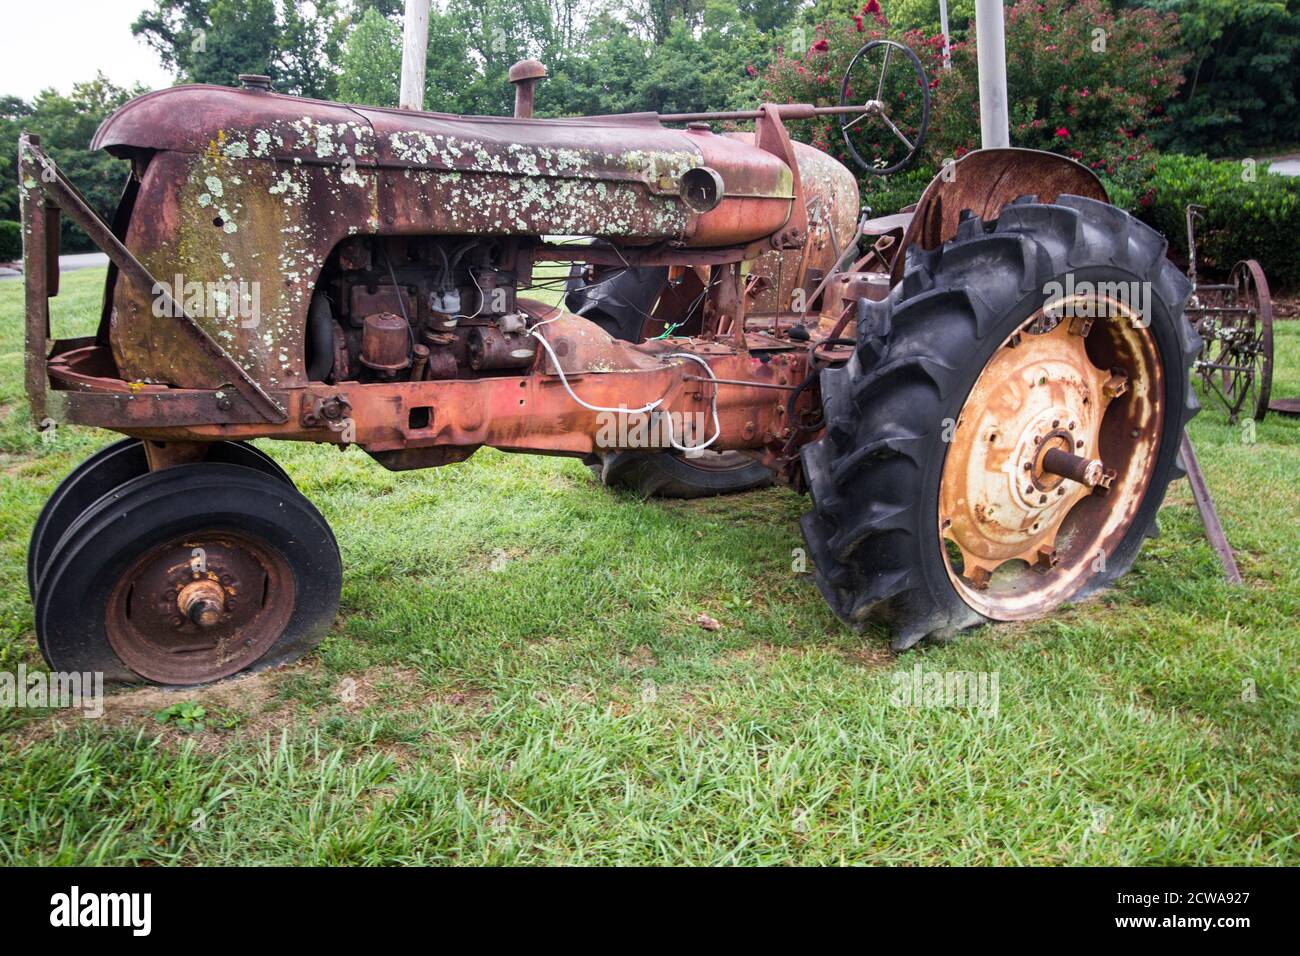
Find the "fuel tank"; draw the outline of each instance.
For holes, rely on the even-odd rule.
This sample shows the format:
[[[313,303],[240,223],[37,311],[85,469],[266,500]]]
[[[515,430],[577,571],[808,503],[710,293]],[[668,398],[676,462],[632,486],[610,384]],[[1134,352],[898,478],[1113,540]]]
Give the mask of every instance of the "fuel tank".
[[[755,241],[779,229],[789,217],[793,193],[790,169],[775,155],[704,129],[675,130],[661,126],[655,113],[554,120],[461,116],[329,103],[255,90],[193,85],[153,92],[127,103],[104,122],[91,145],[117,153],[139,148],[191,157],[191,175],[258,161],[288,169],[334,168],[340,184],[374,191],[374,208],[383,231],[513,235],[582,234],[645,242],[668,240],[686,246],[714,247]],[[711,197],[688,192],[692,182],[721,186]]]

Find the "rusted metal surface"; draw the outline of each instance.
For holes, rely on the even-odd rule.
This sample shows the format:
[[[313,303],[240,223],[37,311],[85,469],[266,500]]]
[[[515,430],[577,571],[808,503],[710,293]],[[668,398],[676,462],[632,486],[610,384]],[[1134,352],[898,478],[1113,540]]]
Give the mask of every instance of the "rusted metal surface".
[[[608,235],[630,244],[664,242],[721,250],[715,260],[738,260],[739,245],[767,237],[788,221],[795,196],[792,174],[779,155],[709,132],[667,130],[650,114],[577,121],[463,117],[339,106],[267,93],[202,87],[181,87],[132,100],[101,127],[94,145],[123,153],[154,151],[144,170],[136,202],[149,214],[132,216],[125,243],[153,275],[204,284],[260,277],[260,313],[255,323],[222,315],[195,318],[252,377],[268,388],[301,386],[307,379],[303,358],[305,316],[315,282],[329,253],[348,235]],[[119,368],[127,379],[206,389],[222,384],[166,326],[151,320],[152,298],[125,284],[115,291],[111,335]],[[683,174],[704,165],[720,173],[727,195],[707,212],[694,212],[679,194]],[[266,263],[275,263],[276,281],[268,281]]]
[[[508,81],[515,86],[515,96],[514,117],[525,119],[533,117],[535,102],[536,84],[547,77],[547,70],[542,63],[534,59],[525,59],[513,64],[508,73]]]
[[[1113,298],[1075,296],[1049,304],[998,348],[975,383],[953,428],[939,488],[939,537],[948,547],[948,575],[965,601],[982,614],[998,620],[1029,619],[1066,599],[1097,573],[1096,556],[1109,553],[1128,528],[1142,500],[1155,463],[1164,408],[1161,371],[1153,341],[1137,315]],[[1073,321],[1075,316],[1107,316],[1095,321]]]
[[[38,426],[44,428],[48,417],[46,364],[50,332],[48,299],[50,295],[48,252],[48,220],[45,214],[45,199],[39,188],[41,169],[35,161],[31,149],[39,145],[38,137],[24,136],[19,143],[19,193],[23,238],[25,289],[25,388],[33,418]]]
[[[997,148],[972,151],[940,171],[923,192],[893,263],[894,282],[901,279],[907,247],[915,242],[925,249],[935,249],[955,236],[961,215],[966,210],[985,220],[993,220],[1008,202],[1025,195],[1037,195],[1042,202],[1051,203],[1060,195],[1071,194],[1108,202],[1108,196],[1098,178],[1084,166],[1060,155],[1034,150]]]
[[[365,315],[360,360],[362,364],[377,371],[391,373],[407,367],[412,363],[408,354],[409,324],[402,316],[387,312]]]
[[[186,311],[119,240],[95,213],[76,189],[45,155],[39,146],[27,139],[20,148],[28,158],[26,165],[30,172],[41,171],[34,177],[24,181],[24,188],[30,190],[38,188],[59,205],[111,259],[113,263],[139,294],[152,296],[155,311],[174,320],[175,334],[197,350],[210,375],[222,384],[228,384],[269,421],[282,421],[286,415],[242,367],[238,365]]]
[[[1235,560],[1235,556],[1219,519],[1206,481],[1190,438],[1184,430],[1180,445],[1180,453],[1207,538],[1219,561],[1226,581],[1231,584],[1242,584],[1243,580]]]
[[[829,270],[851,239],[858,218],[859,190],[857,181],[845,167],[822,152],[804,144],[794,142],[793,147],[798,167],[807,214],[806,240],[798,250],[767,250],[753,262],[749,275],[766,279],[766,284],[750,296],[749,313],[755,315],[789,310],[797,289],[802,289],[805,297]],[[803,311],[810,311],[812,301],[805,301]],[[728,134],[739,138],[747,134]]]
[[[126,665],[146,679],[169,684],[195,684],[221,679],[249,666],[266,654],[284,629],[294,609],[295,583],[292,571],[279,553],[238,532],[215,529],[187,535],[149,549],[130,565],[115,583],[108,602],[105,625],[110,645]]]
[[[1205,392],[1215,397],[1227,411],[1229,423],[1235,423],[1242,414],[1262,422],[1270,408],[1273,356],[1273,311],[1270,291],[1263,269],[1255,259],[1235,263],[1227,283],[1199,283],[1195,277],[1195,249],[1189,208],[1189,238],[1192,242],[1189,275],[1195,286],[1184,313],[1201,338],[1202,347],[1195,364]]]

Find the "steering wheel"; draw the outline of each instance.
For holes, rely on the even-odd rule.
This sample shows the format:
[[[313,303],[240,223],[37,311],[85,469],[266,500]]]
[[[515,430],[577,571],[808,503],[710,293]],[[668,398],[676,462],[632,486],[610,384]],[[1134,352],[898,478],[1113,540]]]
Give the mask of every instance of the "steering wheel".
[[[840,108],[860,105],[861,112],[840,113],[841,132],[850,154],[865,171],[873,175],[886,175],[907,168],[918,155],[927,131],[930,108],[930,87],[923,65],[915,53],[905,45],[892,40],[873,40],[862,47],[855,55],[846,70],[841,88]],[[862,103],[854,88],[874,92],[874,98]],[[895,53],[900,57],[893,60],[895,68],[890,74],[891,59]]]

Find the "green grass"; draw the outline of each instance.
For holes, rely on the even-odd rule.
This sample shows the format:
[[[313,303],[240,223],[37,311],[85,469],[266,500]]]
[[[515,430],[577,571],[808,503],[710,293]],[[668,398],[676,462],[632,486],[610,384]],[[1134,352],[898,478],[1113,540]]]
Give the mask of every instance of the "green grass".
[[[1297,661],[1300,657],[1300,422],[1270,417],[1251,445],[1208,408],[1192,431],[1248,583],[1238,590],[1222,584],[1184,482],[1172,489],[1155,539],[1114,592],[1034,624],[982,629],[948,646],[890,658],[881,633],[851,634],[826,610],[809,578],[790,570],[804,500],[785,490],[689,503],[645,502],[601,489],[579,463],[482,452],[466,463],[426,473],[389,474],[359,451],[263,442],[334,525],[346,565],[341,617],[320,650],[296,666],[197,692],[130,691],[113,696],[101,721],[48,712],[0,714],[0,861],[11,863],[852,863],[1297,864]],[[21,393],[21,284],[0,282],[0,670],[38,666],[23,568],[29,527],[54,484],[111,434],[67,427],[47,446],[30,430]],[[924,670],[998,672],[1001,703],[996,718],[965,710],[893,706],[894,673]],[[65,275],[54,326],[62,336],[93,327],[102,271]],[[1300,394],[1300,325],[1279,329],[1277,393]],[[207,707],[206,730],[188,734],[153,719],[155,710],[192,698]],[[724,624],[713,633],[694,623],[702,611]]]

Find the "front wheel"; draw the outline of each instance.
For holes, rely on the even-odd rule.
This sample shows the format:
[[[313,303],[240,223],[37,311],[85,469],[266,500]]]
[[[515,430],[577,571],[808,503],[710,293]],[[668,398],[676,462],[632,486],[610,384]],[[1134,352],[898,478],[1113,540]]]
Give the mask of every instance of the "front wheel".
[[[150,471],[143,441],[133,438],[125,438],[102,448],[75,468],[57,487],[40,512],[30,538],[27,560],[28,595],[35,601],[39,583],[50,554],[67,528],[95,501],[128,481]],[[246,466],[273,476],[292,487],[293,481],[265,452],[245,442],[219,441],[207,445],[205,460]]]
[[[322,516],[298,491],[276,477],[239,465],[200,463],[173,467],[135,477],[93,503],[66,531],[50,556],[37,592],[36,623],[41,650],[52,672],[102,672],[109,681],[191,685],[206,683],[246,670],[290,661],[319,643],[336,615],[341,584],[341,563],[335,539]]]
[[[1008,205],[993,223],[967,217],[954,240],[934,253],[919,252],[889,300],[861,305],[858,349],[846,367],[824,371],[820,380],[828,433],[803,451],[802,459],[814,506],[802,522],[821,590],[839,617],[856,626],[874,617],[892,625],[896,650],[928,637],[942,639],[981,621],[1030,620],[1106,586],[1128,569],[1153,525],[1168,483],[1183,474],[1177,451],[1184,426],[1196,409],[1189,369],[1200,343],[1181,313],[1191,286],[1165,257],[1162,237],[1112,205],[1064,195],[1049,206],[1029,197]]]

